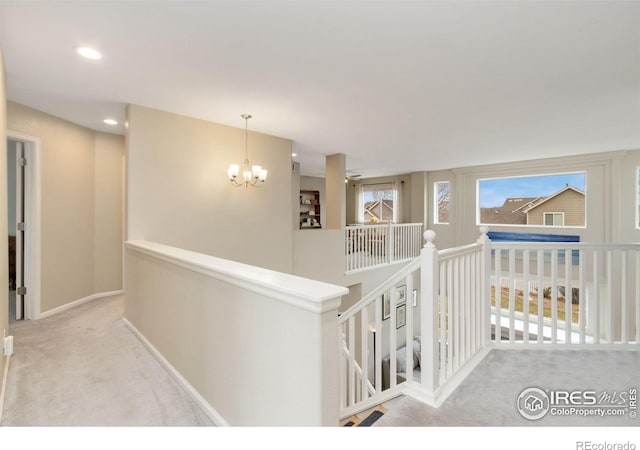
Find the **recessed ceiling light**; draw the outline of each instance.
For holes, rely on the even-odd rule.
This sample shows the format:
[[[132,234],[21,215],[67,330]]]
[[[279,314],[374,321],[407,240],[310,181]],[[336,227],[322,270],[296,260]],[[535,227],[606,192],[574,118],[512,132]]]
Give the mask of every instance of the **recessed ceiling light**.
[[[102,55],[96,50],[92,48],[86,47],[76,47],[76,52],[82,56],[88,59],[94,60],[98,60],[101,59]]]
[[[297,153],[292,153],[291,155],[292,157],[296,157],[297,155]]]
[[[112,119],[105,119],[103,122],[108,125],[116,125],[119,123],[116,120]]]

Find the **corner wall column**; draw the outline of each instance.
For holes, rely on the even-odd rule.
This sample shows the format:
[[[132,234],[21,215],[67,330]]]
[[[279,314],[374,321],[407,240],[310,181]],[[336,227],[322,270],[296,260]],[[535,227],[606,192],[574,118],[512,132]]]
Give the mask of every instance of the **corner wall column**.
[[[326,156],[326,172],[325,176],[326,188],[326,229],[341,229],[345,227],[346,223],[346,189],[345,185],[346,169],[346,154],[335,154]]]

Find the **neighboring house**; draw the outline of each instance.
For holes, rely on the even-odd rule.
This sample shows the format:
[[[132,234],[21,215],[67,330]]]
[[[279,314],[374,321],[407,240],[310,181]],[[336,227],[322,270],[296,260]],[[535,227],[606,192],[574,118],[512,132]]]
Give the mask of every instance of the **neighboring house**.
[[[577,188],[568,185],[563,189],[523,210],[526,215],[528,225],[561,226],[585,226],[585,193]]]
[[[364,208],[364,219],[365,223],[371,222],[373,218],[375,222],[393,222],[393,200],[382,199],[384,200],[378,200],[365,203]]]
[[[501,207],[481,208],[481,223],[486,224],[506,224],[527,225],[527,215],[523,210],[533,205],[544,197],[531,197],[529,198],[507,198]]]

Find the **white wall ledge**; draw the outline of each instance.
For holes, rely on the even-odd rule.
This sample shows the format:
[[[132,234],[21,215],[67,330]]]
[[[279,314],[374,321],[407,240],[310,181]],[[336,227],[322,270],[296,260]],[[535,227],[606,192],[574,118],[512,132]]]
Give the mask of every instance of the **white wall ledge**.
[[[127,248],[231,284],[301,308],[316,313],[321,313],[337,309],[340,305],[341,297],[349,292],[347,288],[241,263],[166,245],[142,240],[126,241]]]

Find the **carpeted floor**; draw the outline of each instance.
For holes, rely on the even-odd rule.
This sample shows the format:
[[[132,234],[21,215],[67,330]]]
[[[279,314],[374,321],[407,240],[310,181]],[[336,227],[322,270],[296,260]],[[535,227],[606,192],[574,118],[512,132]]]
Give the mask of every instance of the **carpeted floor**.
[[[541,426],[549,427],[564,426],[592,427],[609,426],[617,427],[640,426],[640,418],[631,419],[629,414],[621,417],[587,417],[575,415],[562,416],[549,414],[536,421],[527,420],[520,415],[516,407],[517,397],[527,387],[537,387],[544,390],[594,390],[600,393],[604,391],[609,393],[627,391],[632,388],[640,389],[640,351],[589,350],[585,351],[559,350],[493,350],[487,356],[438,409],[432,408],[410,397],[400,396],[384,404],[389,411],[372,426]]]
[[[11,358],[2,426],[213,426],[212,422],[186,392],[123,324],[124,297],[117,296],[93,301],[48,318],[36,321],[23,321],[10,323],[10,332],[14,337],[14,354]]]

